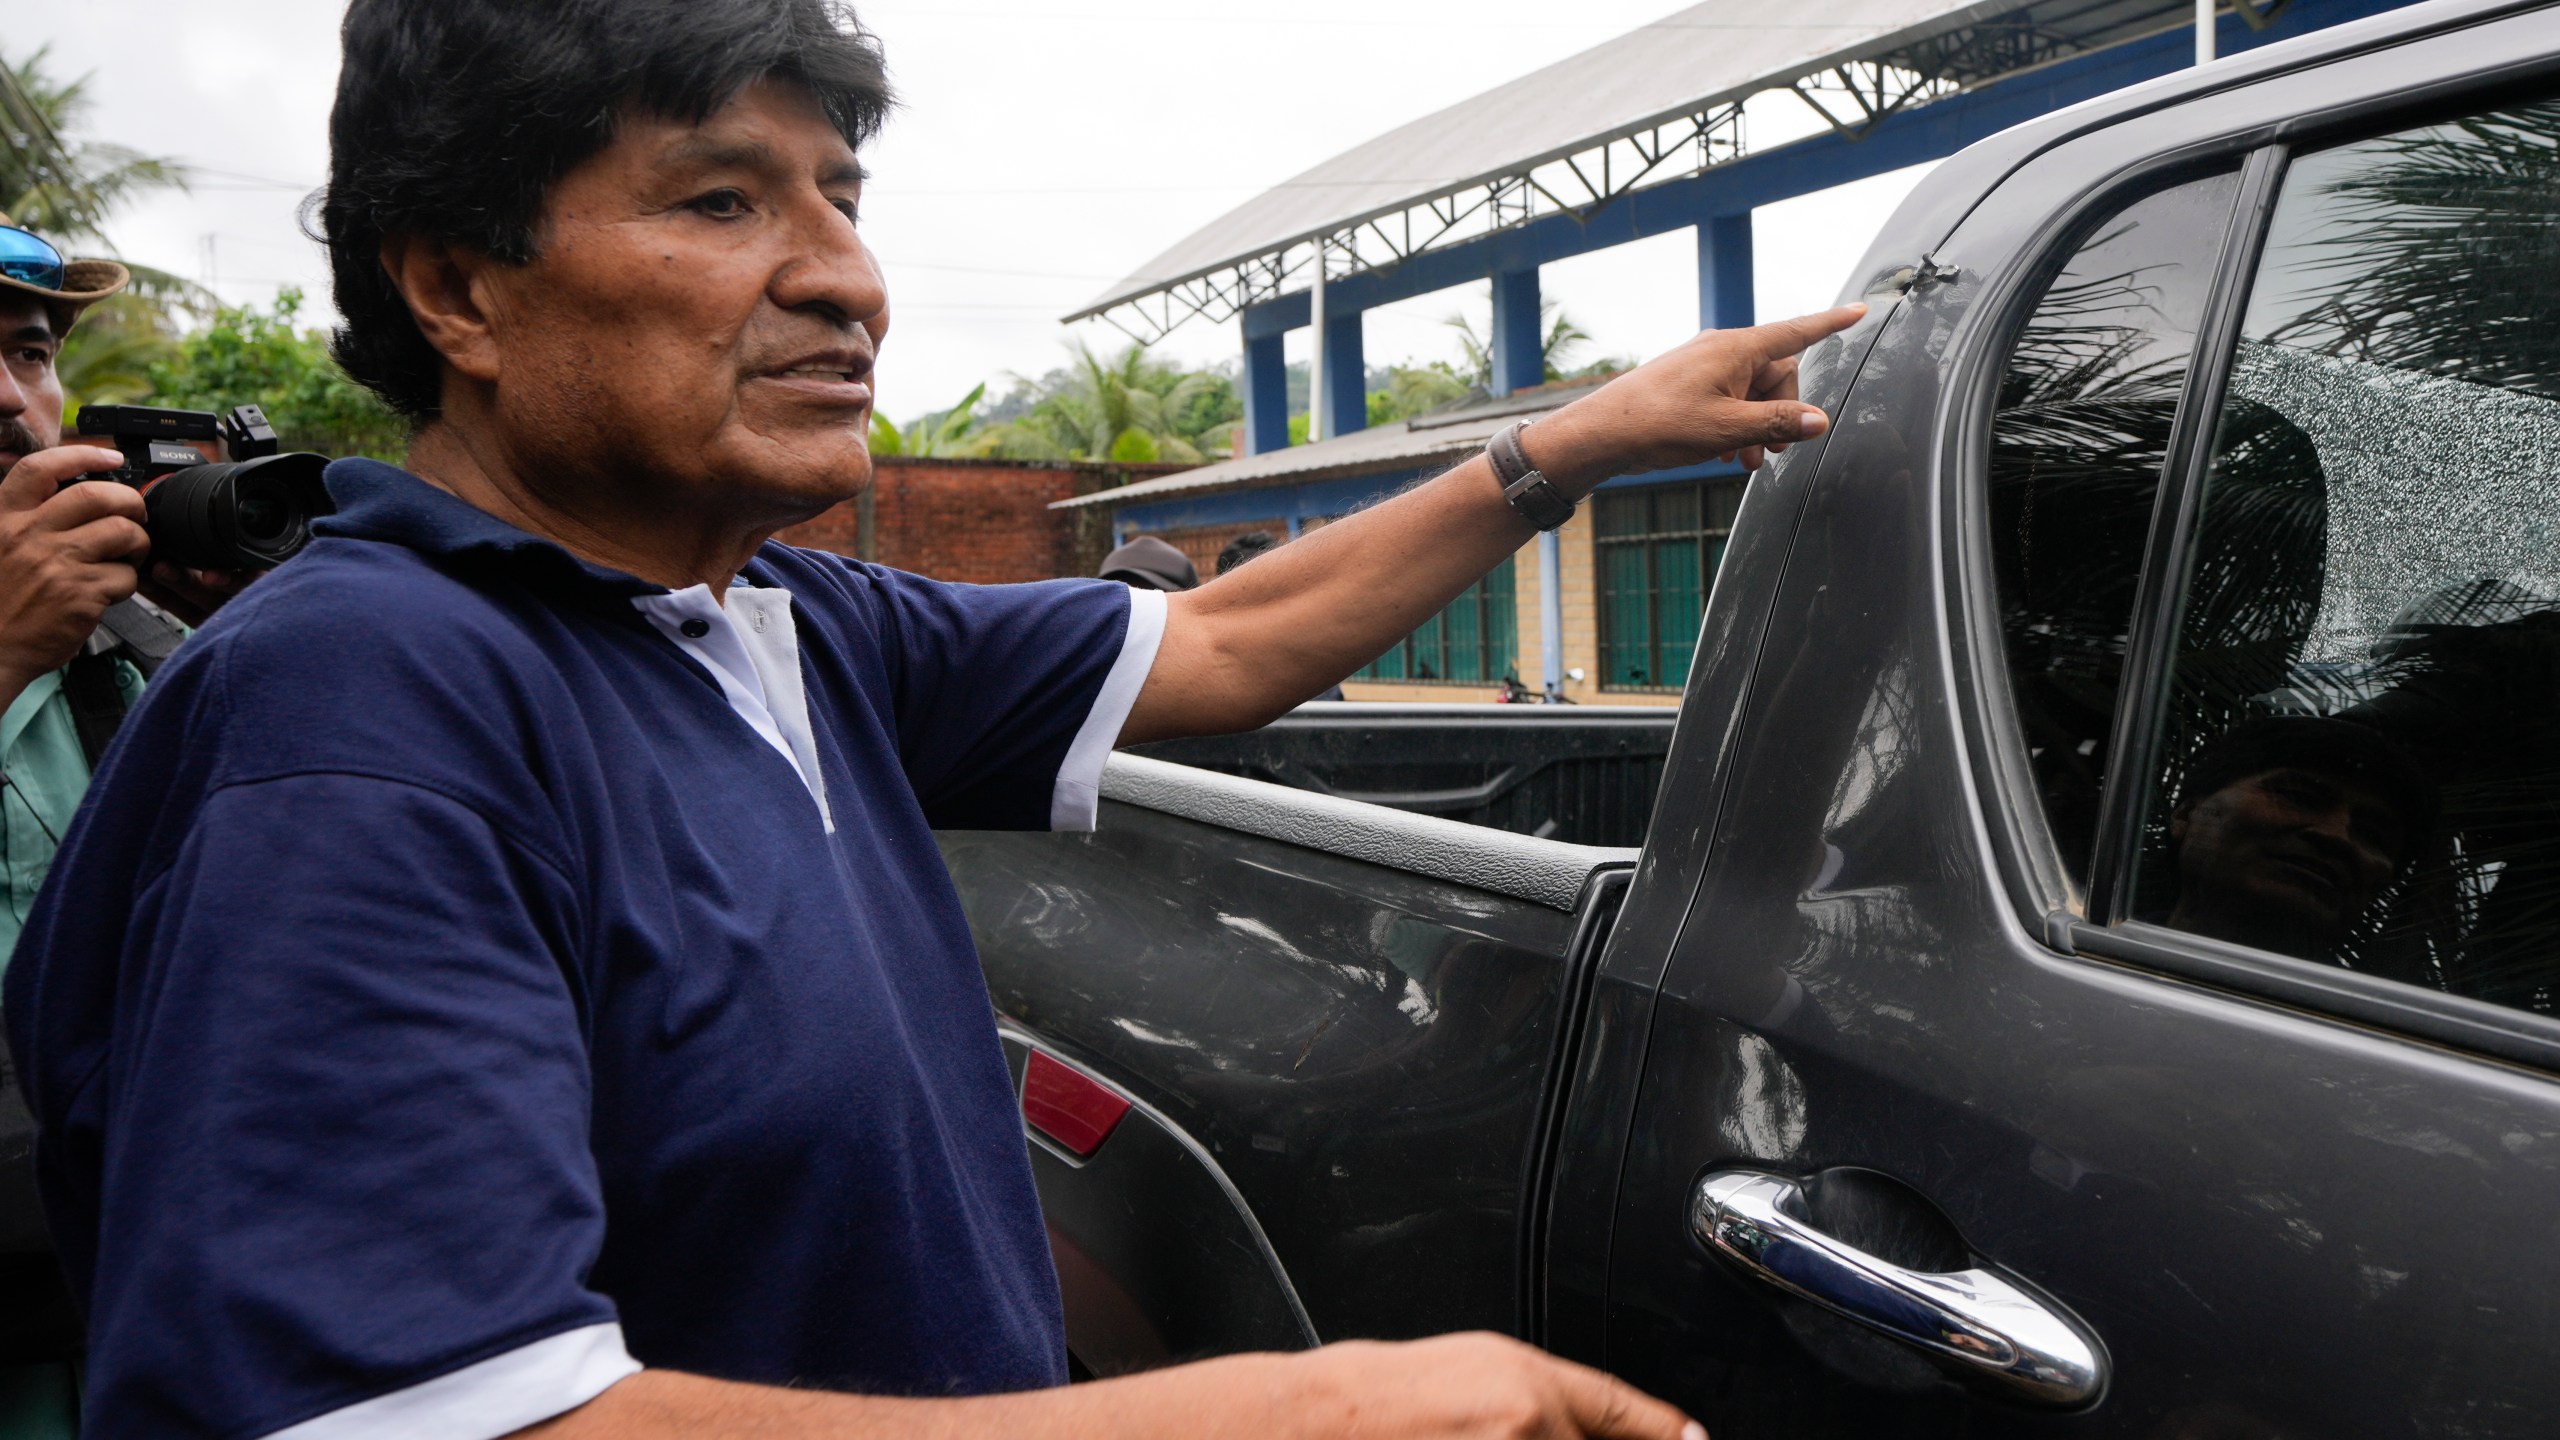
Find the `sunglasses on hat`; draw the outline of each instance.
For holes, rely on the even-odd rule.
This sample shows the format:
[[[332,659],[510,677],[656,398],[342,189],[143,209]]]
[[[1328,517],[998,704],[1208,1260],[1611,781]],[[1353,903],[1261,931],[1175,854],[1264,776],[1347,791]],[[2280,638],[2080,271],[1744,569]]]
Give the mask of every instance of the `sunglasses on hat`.
[[[65,259],[53,245],[28,231],[11,226],[0,226],[0,275],[44,289],[59,290],[64,287]]]

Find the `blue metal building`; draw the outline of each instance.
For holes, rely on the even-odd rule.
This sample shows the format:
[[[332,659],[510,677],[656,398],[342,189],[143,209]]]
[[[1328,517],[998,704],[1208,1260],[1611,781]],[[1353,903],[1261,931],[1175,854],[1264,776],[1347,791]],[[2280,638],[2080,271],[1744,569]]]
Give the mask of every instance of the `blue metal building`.
[[[1572,397],[1541,388],[1540,265],[1671,231],[1695,232],[1701,327],[1753,323],[1753,208],[1940,158],[2012,124],[2206,60],[2393,8],[2400,0],[1825,0],[1819,21],[1710,0],[1380,136],[1281,184],[1193,234],[1066,319],[1102,316],[1145,341],[1194,320],[1238,322],[1243,346],[1244,453],[1231,460],[1062,503],[1108,510],[1115,536],[1161,532],[1205,553],[1225,534],[1266,526],[1294,535],[1386,495],[1471,453],[1500,424]],[[1350,687],[1354,699],[1483,696],[1507,673],[1573,700],[1675,700],[1742,479],[1730,466],[1613,479],[1570,526],[1530,547]],[[1491,399],[1374,430],[1368,428],[1361,315],[1377,306],[1489,278],[1493,294]],[[1312,327],[1312,443],[1290,446],[1283,336]],[[1764,131],[1773,97],[1790,97],[1821,123],[1773,144],[1752,145],[1746,106]]]

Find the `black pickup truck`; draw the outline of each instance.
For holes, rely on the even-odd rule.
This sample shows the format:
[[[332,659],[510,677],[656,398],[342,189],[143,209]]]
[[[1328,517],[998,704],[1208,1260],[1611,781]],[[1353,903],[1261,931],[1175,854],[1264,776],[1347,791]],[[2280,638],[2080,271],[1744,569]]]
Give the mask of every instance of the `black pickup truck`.
[[[1600,710],[1311,707],[1263,734],[1115,757],[1094,836],[945,835],[1016,1071],[1080,1367],[1106,1374],[1208,1353],[1489,1327],[1605,1367],[1699,1415],[1722,1440],[1767,1436],[2545,1436],[2560,1432],[2560,402],[2560,14],[2505,3],[2430,4],[2222,62],[2037,121],[1949,160],[1889,220],[1851,288],[1874,312],[1809,358],[1805,393],[1838,423],[1749,484],[1676,719]]]

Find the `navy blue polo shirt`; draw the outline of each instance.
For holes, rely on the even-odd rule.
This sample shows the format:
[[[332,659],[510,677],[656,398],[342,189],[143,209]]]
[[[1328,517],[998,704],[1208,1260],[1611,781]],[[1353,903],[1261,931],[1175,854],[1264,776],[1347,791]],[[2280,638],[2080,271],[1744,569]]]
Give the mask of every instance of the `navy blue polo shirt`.
[[[588,564],[388,465],[342,460],[327,475],[341,507],[305,554],[231,604],[159,674],[103,764],[5,977],[7,1036],[39,1125],[39,1178],[64,1265],[89,1318],[87,1429],[91,1435],[498,1435],[573,1407],[641,1364],[746,1381],[916,1395],[1048,1386],[1064,1379],[1060,1304],[988,996],[932,828],[1037,828],[1090,816],[1098,769],[1151,659],[1161,617],[1114,582],[961,587],[772,544],[740,576],[796,627],[808,770],[669,629],[663,588]]]

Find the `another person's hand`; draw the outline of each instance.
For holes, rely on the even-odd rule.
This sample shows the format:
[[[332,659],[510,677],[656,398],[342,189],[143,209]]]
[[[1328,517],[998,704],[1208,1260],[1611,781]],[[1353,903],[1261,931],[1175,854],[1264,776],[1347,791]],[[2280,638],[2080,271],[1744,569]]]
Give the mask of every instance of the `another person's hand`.
[[[719,1381],[656,1368],[630,1375],[578,1408],[516,1433],[514,1440],[681,1440],[716,1435],[947,1440],[988,1435],[1038,1436],[1048,1440],[1707,1440],[1704,1429],[1679,1412],[1612,1377],[1498,1335],[1475,1333],[1401,1343],[1341,1342],[1301,1353],[1235,1355],[1081,1384],[958,1400],[850,1395]]]
[[[0,478],[0,704],[13,699],[40,675],[68,663],[95,629],[105,609],[136,592],[138,565],[148,550],[143,497],[128,486],[109,481],[79,481],[78,476],[117,468],[123,462],[118,452],[90,446],[62,446],[27,455]]]
[[[1767,454],[1823,433],[1830,421],[1819,409],[1797,400],[1797,356],[1818,341],[1848,328],[1866,315],[1865,305],[1850,305],[1798,318],[1745,328],[1707,331],[1530,426],[1520,438],[1531,464],[1576,497],[1611,476],[1696,464],[1712,457],[1739,460],[1745,469],[1757,469]]]
[[[162,561],[152,565],[140,588],[148,599],[189,626],[201,626],[213,613],[266,571],[236,572],[185,569]]]
[[[1676,1409],[1601,1371],[1555,1358],[1534,1347],[1492,1333],[1471,1333],[1401,1343],[1341,1342],[1289,1359],[1311,1379],[1303,1420],[1287,1432],[1355,1440],[1660,1440],[1706,1440],[1704,1429]]]

